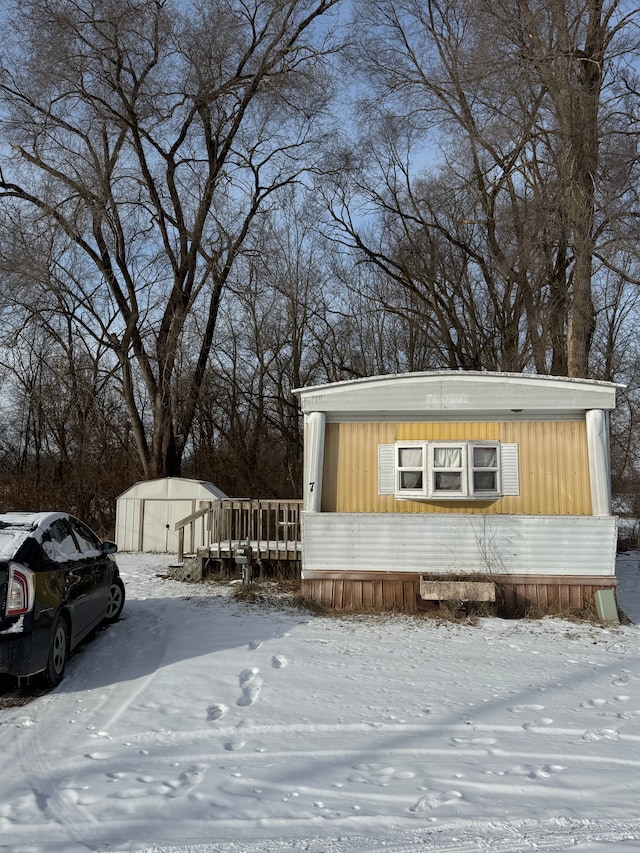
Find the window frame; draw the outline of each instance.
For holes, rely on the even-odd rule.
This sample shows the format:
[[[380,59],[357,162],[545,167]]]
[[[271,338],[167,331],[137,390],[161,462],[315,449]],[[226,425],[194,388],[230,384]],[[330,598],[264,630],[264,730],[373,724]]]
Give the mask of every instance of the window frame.
[[[426,447],[426,442],[409,440],[404,442],[396,442],[394,456],[394,475],[395,491],[396,497],[400,496],[408,498],[424,498],[427,496]],[[422,457],[422,466],[404,466],[400,465],[400,457],[401,451],[406,449],[410,450],[421,449]],[[403,488],[401,484],[402,473],[420,470],[422,474],[422,487],[415,489]]]
[[[427,461],[429,482],[427,490],[427,497],[448,500],[454,499],[461,500],[469,498],[469,454],[468,441],[431,441],[426,443],[427,447]],[[460,466],[436,465],[436,456],[438,450],[460,450]],[[448,489],[438,488],[437,483],[438,474],[446,474],[447,472],[460,475],[460,489]]]
[[[394,479],[396,499],[449,500],[467,501],[474,500],[496,500],[502,498],[502,467],[501,446],[499,441],[453,440],[409,440],[394,442]],[[402,474],[409,471],[419,471],[419,465],[400,466],[402,449],[422,448],[422,484],[420,488],[405,488],[401,486]],[[461,486],[459,490],[437,488],[436,476],[448,471],[460,473]],[[454,468],[446,465],[436,465],[437,451],[460,449],[460,465]],[[495,465],[476,465],[475,451],[483,448],[495,449]],[[475,482],[475,473],[491,473],[495,475],[495,489],[477,488]]]
[[[471,496],[478,499],[489,499],[502,497],[502,464],[500,443],[491,441],[485,442],[480,442],[474,441],[469,443],[469,486]],[[487,466],[475,465],[474,454],[474,450],[488,448],[496,449],[496,460],[495,465]],[[495,489],[488,489],[476,488],[475,483],[475,473],[495,473]]]

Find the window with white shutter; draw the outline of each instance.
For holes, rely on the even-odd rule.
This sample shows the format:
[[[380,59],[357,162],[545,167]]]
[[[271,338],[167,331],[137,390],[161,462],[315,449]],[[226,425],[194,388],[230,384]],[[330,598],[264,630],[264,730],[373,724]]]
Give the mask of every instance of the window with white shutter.
[[[518,444],[512,443],[465,441],[456,442],[424,441],[406,441],[388,445],[380,445],[378,449],[378,494],[394,494],[396,498],[421,499],[493,500],[505,495],[519,495]]]

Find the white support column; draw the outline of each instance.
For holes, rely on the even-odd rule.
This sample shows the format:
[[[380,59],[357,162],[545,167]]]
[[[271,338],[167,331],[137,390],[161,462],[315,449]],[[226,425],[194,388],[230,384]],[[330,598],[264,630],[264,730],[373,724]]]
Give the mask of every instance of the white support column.
[[[321,506],[325,432],[326,415],[321,412],[311,412],[306,419],[305,457],[304,498],[304,510],[310,512],[320,512]]]
[[[592,515],[597,516],[610,516],[612,512],[609,436],[609,425],[608,412],[596,409],[586,411],[586,422],[592,503]]]

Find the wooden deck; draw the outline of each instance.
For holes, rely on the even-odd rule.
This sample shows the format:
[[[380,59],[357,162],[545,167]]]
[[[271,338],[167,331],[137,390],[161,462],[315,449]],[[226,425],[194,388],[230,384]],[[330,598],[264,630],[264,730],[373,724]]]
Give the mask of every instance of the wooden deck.
[[[299,573],[301,556],[300,513],[302,501],[293,500],[224,499],[208,502],[195,512],[175,523],[178,534],[178,559],[181,563],[188,554],[208,561],[217,560],[223,565],[232,563],[238,546],[250,544],[251,557],[262,569],[262,564],[275,565],[278,569],[288,568]]]

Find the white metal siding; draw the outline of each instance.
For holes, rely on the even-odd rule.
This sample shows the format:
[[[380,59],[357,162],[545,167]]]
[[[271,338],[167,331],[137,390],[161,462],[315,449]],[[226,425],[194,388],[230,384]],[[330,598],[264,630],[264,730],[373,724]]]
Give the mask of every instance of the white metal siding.
[[[140,501],[136,499],[118,499],[116,506],[116,526],[115,537],[119,550],[124,551],[138,551],[140,547]]]
[[[175,529],[175,523],[195,511],[195,501],[187,500],[145,500],[144,505],[144,515],[142,548],[143,552],[177,553],[178,547],[178,535]]]
[[[455,573],[487,572],[495,574],[601,576],[614,575],[618,518],[581,516],[515,516],[499,515],[347,513],[302,513],[303,572],[322,571],[366,572],[377,571]]]

